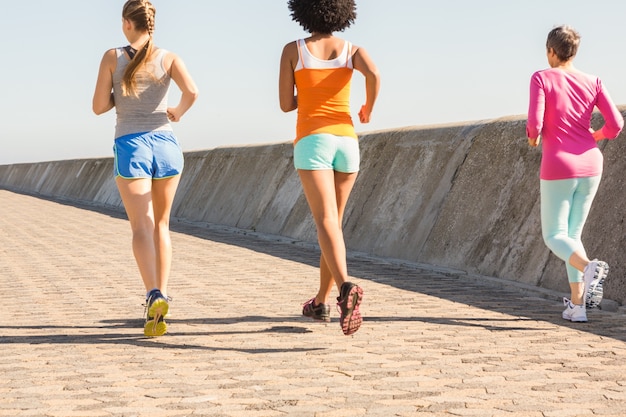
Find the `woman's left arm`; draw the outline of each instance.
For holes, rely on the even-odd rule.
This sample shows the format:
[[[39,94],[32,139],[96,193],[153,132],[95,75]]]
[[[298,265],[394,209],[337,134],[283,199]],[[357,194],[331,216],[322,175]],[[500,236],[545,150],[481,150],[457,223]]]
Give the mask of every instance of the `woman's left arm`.
[[[179,104],[175,107],[168,107],[167,113],[168,115],[168,119],[173,122],[178,122],[191,106],[193,105],[197,98],[199,93],[196,85],[188,71],[182,59],[173,53],[169,53],[167,57],[170,64],[165,67],[169,66],[169,72],[172,79],[181,91],[181,98]]]
[[[613,139],[619,135],[624,125],[624,120],[621,113],[612,100],[610,96],[599,80],[598,81],[600,92],[597,99],[596,106],[600,111],[605,121],[604,126],[600,129],[592,133],[596,142],[604,139]]]
[[[357,48],[352,58],[354,69],[355,69],[363,74],[365,78],[366,102],[362,106],[359,112],[359,118],[362,123],[370,123],[371,116],[380,88],[380,75],[375,64],[364,48]]]

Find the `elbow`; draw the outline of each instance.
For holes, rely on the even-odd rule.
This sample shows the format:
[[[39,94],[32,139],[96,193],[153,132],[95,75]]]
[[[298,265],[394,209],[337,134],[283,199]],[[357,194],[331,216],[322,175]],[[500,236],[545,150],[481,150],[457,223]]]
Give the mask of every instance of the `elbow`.
[[[194,102],[198,99],[199,95],[199,92],[197,88],[196,88],[189,92],[192,101]]]
[[[380,73],[377,68],[373,68],[372,70],[368,72],[365,76],[366,80],[368,80],[378,85],[380,84],[380,77],[381,79]]]
[[[285,113],[291,112],[297,108],[297,97],[292,97],[289,99],[282,99],[278,102],[280,102],[280,109]]]
[[[613,126],[605,125],[601,130],[604,135],[607,139],[615,139],[623,130],[624,126],[624,122],[623,118],[621,118],[617,120]]]
[[[95,97],[92,101],[92,110],[96,115],[100,115],[107,112],[113,108],[114,104],[113,96],[112,94],[107,97],[107,100]]]
[[[185,91],[184,93],[183,93],[181,101],[188,103],[189,103],[190,106],[195,103],[199,96],[199,92],[197,88],[196,88]]]
[[[94,104],[92,107],[92,110],[95,115],[100,115],[106,112],[107,110],[100,106],[98,106]]]

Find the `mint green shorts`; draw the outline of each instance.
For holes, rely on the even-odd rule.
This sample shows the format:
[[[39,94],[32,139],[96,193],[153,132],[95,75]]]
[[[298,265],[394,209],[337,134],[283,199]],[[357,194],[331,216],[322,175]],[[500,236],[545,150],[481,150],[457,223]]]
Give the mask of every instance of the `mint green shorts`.
[[[360,159],[359,140],[353,137],[338,136],[330,134],[314,134],[302,138],[295,144],[294,151],[294,165],[297,170],[332,170],[344,173],[353,173],[359,171],[360,163]]]

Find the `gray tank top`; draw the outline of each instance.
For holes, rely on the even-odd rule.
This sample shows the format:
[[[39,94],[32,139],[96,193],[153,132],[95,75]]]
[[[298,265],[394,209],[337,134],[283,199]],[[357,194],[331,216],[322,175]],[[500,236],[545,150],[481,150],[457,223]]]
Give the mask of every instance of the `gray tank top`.
[[[170,77],[163,67],[163,60],[167,50],[158,49],[153,61],[147,63],[145,69],[137,72],[136,76],[138,97],[128,96],[123,96],[122,92],[121,83],[125,69],[129,62],[121,47],[116,49],[117,59],[116,69],[113,75],[113,89],[117,119],[115,131],[115,138],[134,133],[140,133],[154,131],[173,131],[167,116],[167,105]]]

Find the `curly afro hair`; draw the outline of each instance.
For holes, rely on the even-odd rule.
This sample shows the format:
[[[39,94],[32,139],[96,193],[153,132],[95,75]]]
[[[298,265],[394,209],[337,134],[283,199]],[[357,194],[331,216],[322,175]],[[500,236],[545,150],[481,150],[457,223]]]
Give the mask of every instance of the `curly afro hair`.
[[[353,23],[356,18],[356,5],[354,0],[288,0],[288,6],[291,13],[292,20],[298,22],[304,29],[310,33],[315,33],[328,34],[338,31],[343,31]]]

